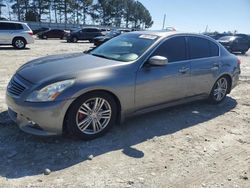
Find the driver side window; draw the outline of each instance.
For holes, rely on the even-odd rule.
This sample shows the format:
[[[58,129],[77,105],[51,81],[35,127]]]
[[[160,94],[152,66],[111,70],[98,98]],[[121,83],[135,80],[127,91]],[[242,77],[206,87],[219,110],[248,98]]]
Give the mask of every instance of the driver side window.
[[[168,62],[173,62],[187,60],[186,43],[185,37],[180,36],[176,36],[178,37],[175,37],[168,39],[156,49],[152,56],[162,56],[168,58]]]

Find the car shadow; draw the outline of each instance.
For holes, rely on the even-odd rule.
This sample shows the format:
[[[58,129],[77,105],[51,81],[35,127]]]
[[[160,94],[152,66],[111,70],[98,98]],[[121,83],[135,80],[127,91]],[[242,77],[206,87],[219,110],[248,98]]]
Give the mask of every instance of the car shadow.
[[[63,43],[75,44],[79,43],[80,44],[93,44],[88,41],[77,41],[76,43],[72,42],[62,41],[60,42]]]
[[[30,48],[27,48],[27,47],[23,49],[17,49],[11,46],[5,47],[7,46],[1,47],[0,45],[0,50],[13,50],[18,51],[22,50],[20,51],[25,50],[30,50]]]
[[[123,124],[114,128],[108,133],[102,137],[91,141],[84,141],[76,139],[59,136],[60,137],[37,137],[22,132],[17,127],[9,118],[7,112],[0,113],[0,176],[8,178],[20,178],[26,176],[30,176],[42,174],[44,169],[48,168],[52,171],[57,171],[68,168],[89,159],[88,156],[93,155],[94,157],[114,151],[120,150],[123,154],[132,158],[140,158],[144,157],[145,153],[135,148],[135,145],[145,142],[156,137],[166,136],[187,128],[191,127],[210,120],[226,113],[237,107],[237,102],[233,98],[227,97],[224,102],[218,105],[207,104],[206,102],[200,101],[188,104],[157,111],[129,119]]]

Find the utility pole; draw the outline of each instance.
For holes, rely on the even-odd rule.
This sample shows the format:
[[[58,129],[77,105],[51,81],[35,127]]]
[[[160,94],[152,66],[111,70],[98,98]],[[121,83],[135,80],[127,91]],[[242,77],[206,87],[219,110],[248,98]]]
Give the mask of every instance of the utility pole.
[[[21,19],[20,12],[20,7],[19,0],[17,0],[17,4],[18,14],[18,21],[22,20]]]
[[[12,20],[11,15],[10,8],[10,4],[8,3],[7,5],[9,17],[9,20]]]
[[[164,14],[163,25],[163,29],[162,27],[163,31],[165,28],[166,16],[166,14]]]
[[[208,25],[206,25],[205,33],[209,32],[208,31]]]

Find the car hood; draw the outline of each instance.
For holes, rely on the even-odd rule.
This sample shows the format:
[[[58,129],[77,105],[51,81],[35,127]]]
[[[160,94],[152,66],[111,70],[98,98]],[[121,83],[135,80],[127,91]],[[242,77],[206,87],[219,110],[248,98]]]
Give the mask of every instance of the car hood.
[[[112,37],[106,36],[97,36],[99,37],[95,37],[95,39],[100,40],[104,39],[108,39]]]
[[[216,40],[219,42],[230,42],[230,40]]]
[[[54,55],[41,58],[33,60],[27,63],[22,66],[17,70],[17,74],[26,80],[32,83],[39,83],[47,80],[58,79],[66,79],[70,77],[75,77],[79,74],[84,75],[83,71],[84,72],[95,72],[99,69],[109,68],[124,63],[118,61],[110,60],[83,53],[73,53],[75,54]]]

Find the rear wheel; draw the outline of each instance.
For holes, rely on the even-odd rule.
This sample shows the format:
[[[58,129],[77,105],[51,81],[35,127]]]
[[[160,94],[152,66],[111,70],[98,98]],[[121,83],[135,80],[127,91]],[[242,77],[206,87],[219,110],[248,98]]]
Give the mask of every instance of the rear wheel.
[[[67,114],[66,120],[66,124],[68,132],[76,136],[85,140],[88,140],[96,138],[106,133],[112,126],[115,122],[117,113],[117,107],[114,98],[110,95],[104,92],[94,92],[82,96],[73,103]]]
[[[209,98],[212,103],[217,104],[223,101],[225,98],[226,97],[229,85],[229,81],[228,81],[227,77],[224,76],[218,79],[213,87],[212,92],[211,90],[210,96]]]
[[[26,46],[26,40],[22,38],[17,38],[13,40],[13,44],[12,45],[17,49],[24,49]]]

